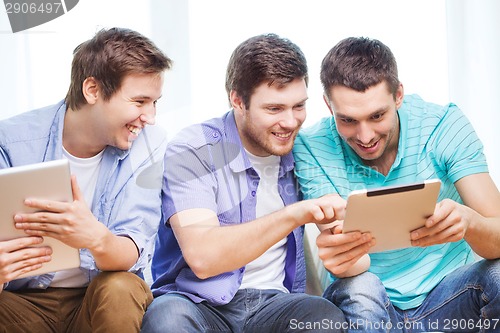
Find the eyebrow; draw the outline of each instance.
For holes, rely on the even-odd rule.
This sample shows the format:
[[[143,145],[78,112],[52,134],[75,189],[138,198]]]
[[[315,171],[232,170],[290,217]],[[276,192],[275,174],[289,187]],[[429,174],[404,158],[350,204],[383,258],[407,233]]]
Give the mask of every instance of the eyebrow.
[[[139,95],[131,97],[131,99],[135,99],[133,100],[140,99],[145,99],[149,100],[154,99],[150,96],[144,95]],[[161,95],[156,99],[159,99],[163,96]]]
[[[266,106],[278,106],[283,107],[287,106],[287,104],[281,103],[276,103],[271,102],[267,103],[264,103],[261,105]],[[305,103],[309,98],[310,97],[306,97],[306,98],[293,104],[294,105]]]
[[[368,119],[369,118],[375,115],[380,113],[387,112],[390,107],[388,106],[386,106],[378,109],[368,115]],[[355,119],[356,118],[346,115],[345,115],[339,112],[337,112],[335,113],[336,117],[345,118]]]

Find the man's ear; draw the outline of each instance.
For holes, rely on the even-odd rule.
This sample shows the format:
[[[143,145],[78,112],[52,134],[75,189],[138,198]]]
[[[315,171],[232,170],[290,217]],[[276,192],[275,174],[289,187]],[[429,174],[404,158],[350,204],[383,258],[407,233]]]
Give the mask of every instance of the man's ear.
[[[230,102],[232,107],[235,111],[236,112],[242,113],[244,111],[245,107],[243,101],[237,92],[233,90],[231,90],[230,93]]]
[[[324,93],[323,95],[323,99],[329,110],[332,116],[334,115],[333,110],[331,106],[331,103],[328,98]]]
[[[82,92],[87,102],[87,103],[92,105],[96,103],[100,95],[98,82],[93,77],[89,77],[84,80],[84,81],[82,85]]]
[[[403,85],[404,84],[400,83],[395,95],[396,109],[397,110],[400,108],[403,102],[404,96],[404,90]]]

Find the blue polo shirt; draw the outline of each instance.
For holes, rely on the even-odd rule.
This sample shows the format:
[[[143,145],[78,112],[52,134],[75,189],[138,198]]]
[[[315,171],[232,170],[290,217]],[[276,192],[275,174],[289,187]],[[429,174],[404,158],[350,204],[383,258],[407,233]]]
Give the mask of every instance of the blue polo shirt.
[[[296,162],[296,175],[305,198],[316,198],[329,193],[337,193],[345,199],[351,190],[412,183],[438,177],[442,182],[439,200],[447,198],[463,203],[453,183],[464,177],[473,174],[488,172],[483,146],[466,117],[454,104],[440,106],[426,102],[416,95],[407,95],[398,111],[400,126],[398,152],[394,163],[386,176],[364,165],[361,159],[339,136],[333,117],[324,118],[312,127],[302,130],[295,143],[293,151]],[[403,310],[419,306],[431,290],[451,271],[474,260],[473,252],[465,240],[459,242],[443,244],[422,248],[416,247],[371,254],[371,265],[369,270],[379,276],[384,285],[393,304]]]
[[[260,177],[253,168],[243,147],[236,126],[233,110],[220,117],[212,119],[200,124],[190,126],[183,130],[169,143],[165,157],[165,166],[163,196],[163,212],[165,224],[160,226],[152,264],[152,274],[154,281],[152,288],[155,297],[171,292],[176,292],[187,296],[195,302],[207,301],[210,305],[220,305],[229,303],[240,287],[245,267],[202,280],[197,278],[185,261],[173,232],[168,223],[169,217],[183,210],[199,208],[205,208],[216,212],[221,225],[231,225],[244,223],[256,219],[256,192]],[[305,292],[305,265],[303,249],[303,226],[294,230],[287,238],[287,247],[284,286],[291,292]],[[281,158],[278,179],[278,190],[285,206],[294,203],[299,199],[293,171],[294,166],[293,155],[289,153]]]

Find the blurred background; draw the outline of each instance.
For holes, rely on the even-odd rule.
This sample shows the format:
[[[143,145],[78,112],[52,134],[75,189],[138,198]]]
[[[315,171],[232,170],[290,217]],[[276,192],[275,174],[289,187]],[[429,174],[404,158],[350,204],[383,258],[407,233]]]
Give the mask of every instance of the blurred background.
[[[378,39],[390,47],[398,60],[399,71],[406,93],[417,93],[426,100],[441,104],[455,102],[470,119],[484,144],[491,174],[496,184],[500,186],[500,156],[494,142],[500,142],[500,113],[497,109],[500,102],[500,0],[311,0],[216,0],[212,1],[194,0],[81,0],[74,8],[55,20],[22,32],[12,33],[7,14],[3,7],[0,11],[0,119],[57,102],[64,98],[69,84],[72,51],[79,43],[92,37],[98,29],[119,26],[134,29],[149,37],[174,60],[174,68],[166,74],[163,96],[159,102],[157,123],[166,128],[170,138],[178,131],[189,124],[220,115],[229,109],[224,86],[226,64],[234,48],[242,41],[257,34],[273,32],[288,38],[300,46],[308,59],[310,78],[307,126],[328,115],[328,111],[322,100],[322,91],[319,79],[319,69],[322,58],[333,45],[347,36],[364,36]]]

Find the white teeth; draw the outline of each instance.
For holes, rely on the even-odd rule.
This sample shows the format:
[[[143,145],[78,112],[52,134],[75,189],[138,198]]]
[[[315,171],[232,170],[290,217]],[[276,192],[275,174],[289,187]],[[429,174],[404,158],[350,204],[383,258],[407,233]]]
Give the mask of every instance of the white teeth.
[[[139,127],[131,126],[133,125],[128,125],[127,128],[130,132],[136,135],[138,135],[140,133],[141,129]]]
[[[374,144],[376,143],[369,145],[358,144],[364,148],[371,148],[376,145]]]
[[[292,134],[290,133],[274,133],[274,135],[280,138],[287,138]]]

